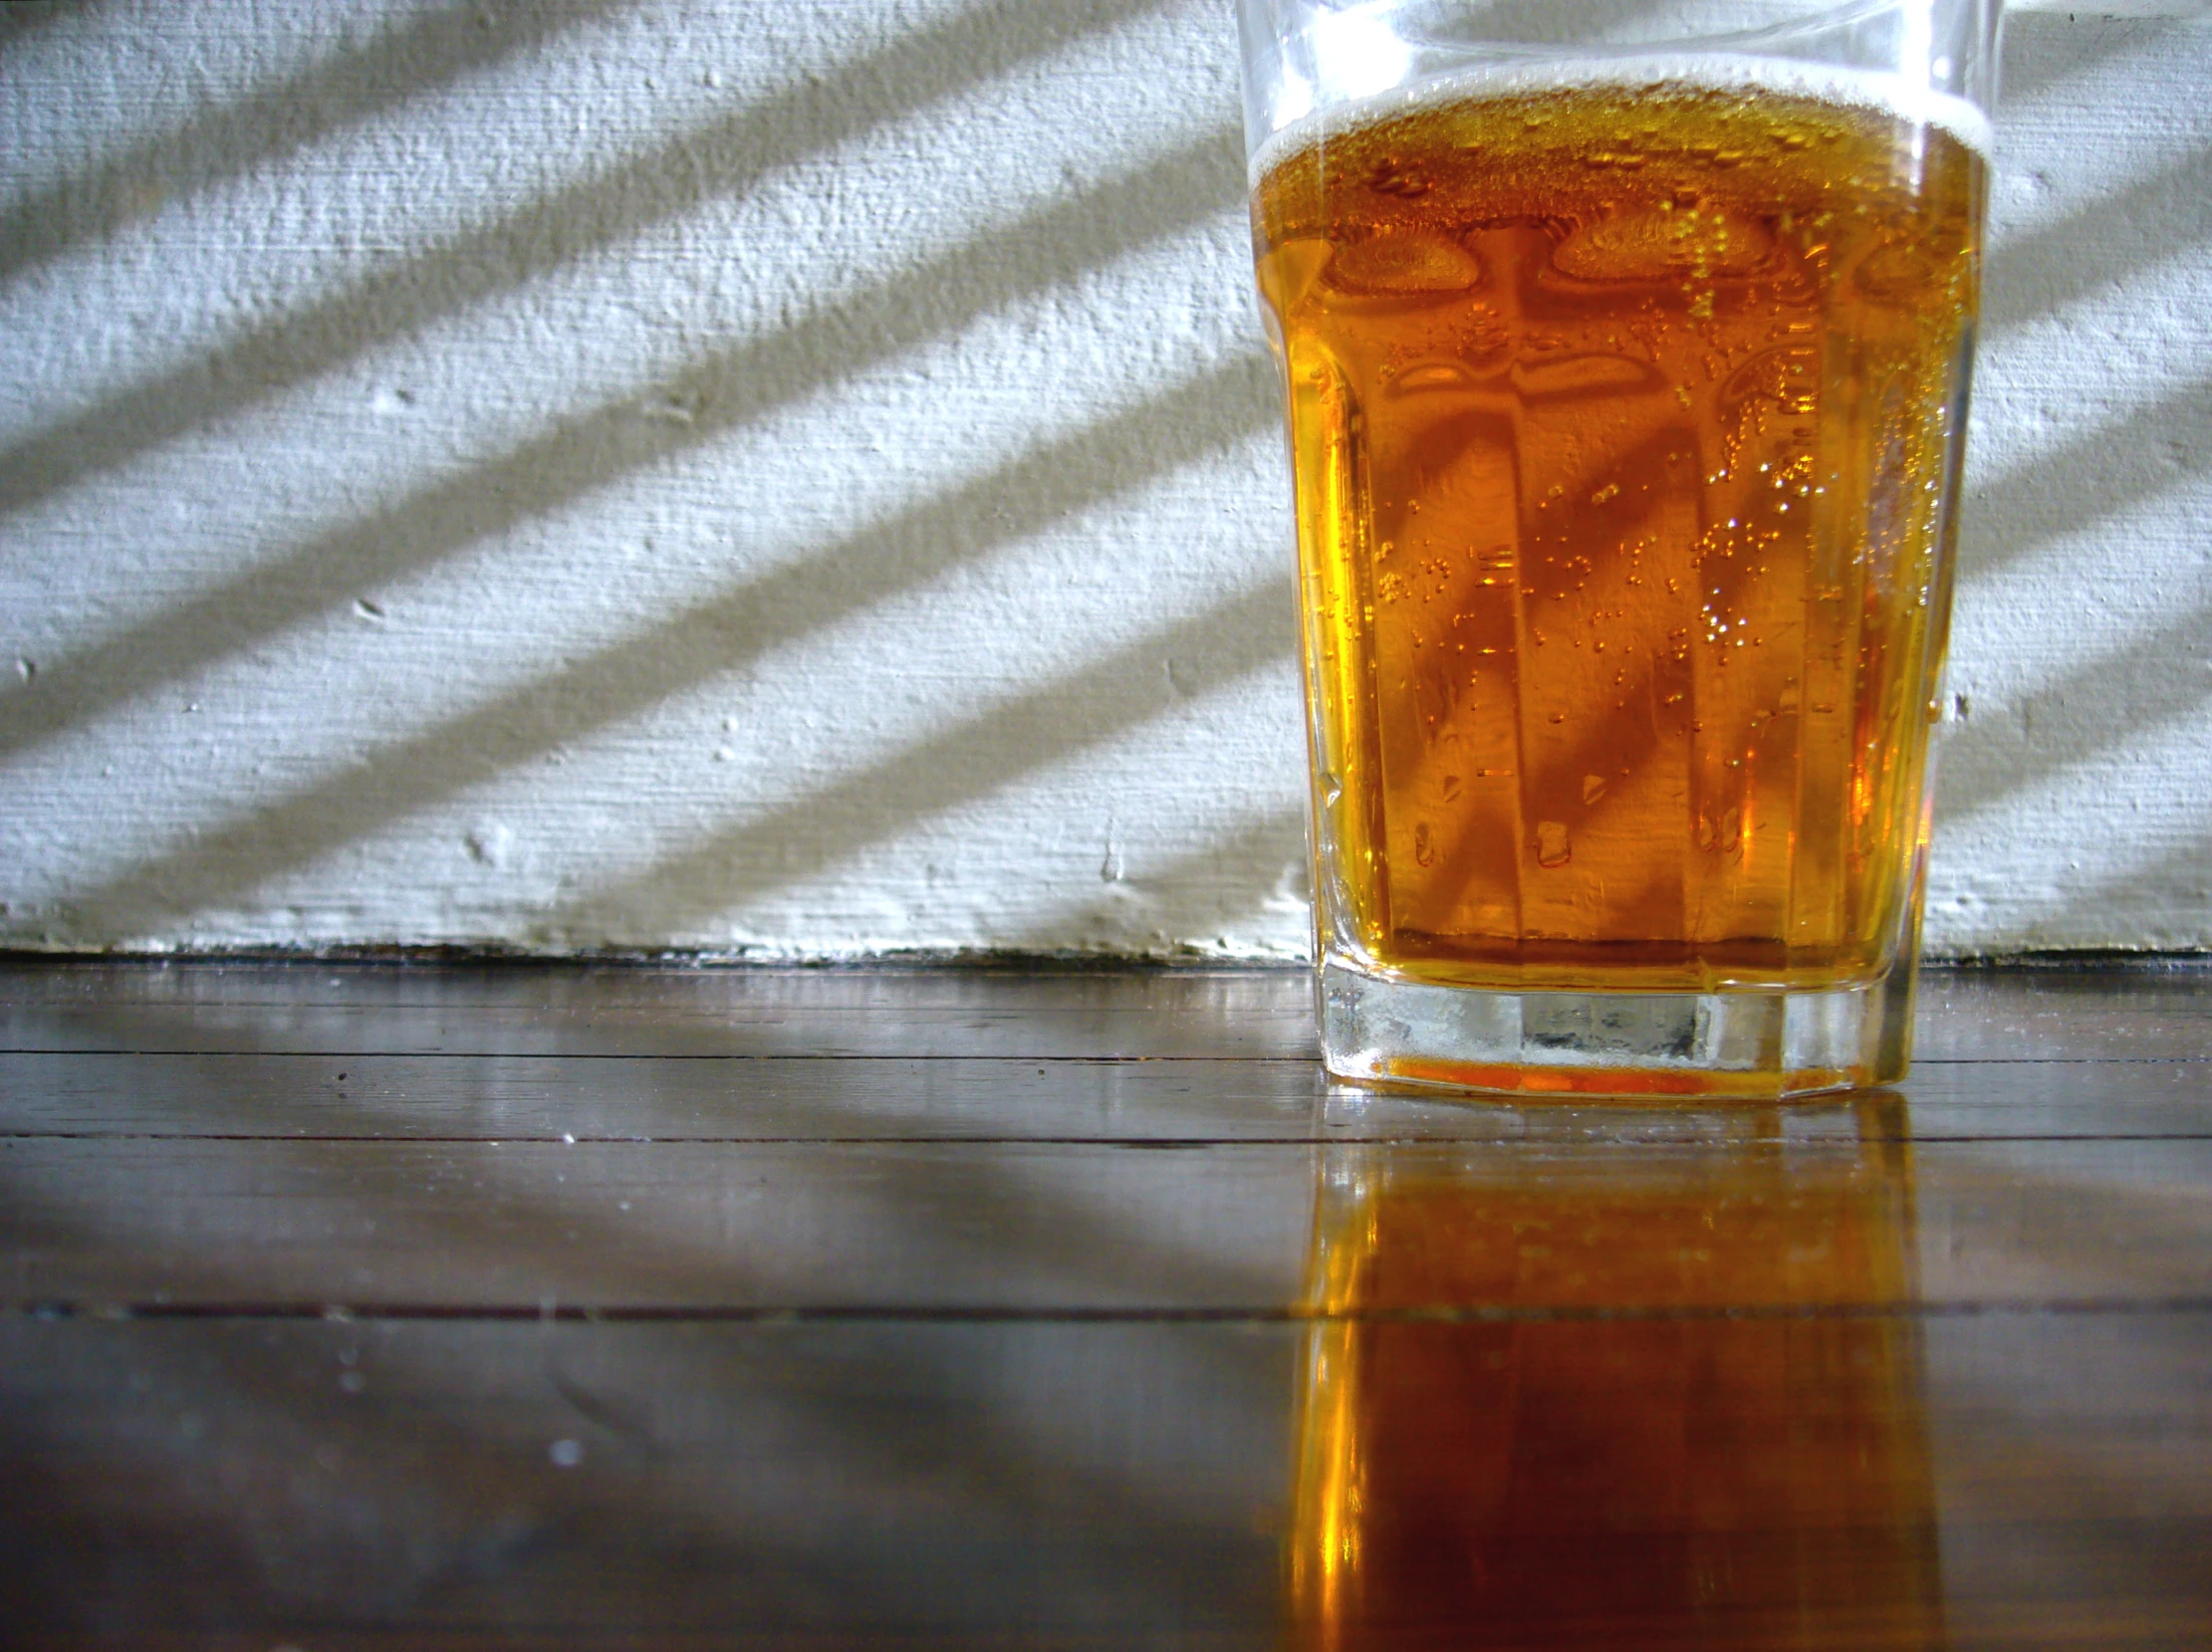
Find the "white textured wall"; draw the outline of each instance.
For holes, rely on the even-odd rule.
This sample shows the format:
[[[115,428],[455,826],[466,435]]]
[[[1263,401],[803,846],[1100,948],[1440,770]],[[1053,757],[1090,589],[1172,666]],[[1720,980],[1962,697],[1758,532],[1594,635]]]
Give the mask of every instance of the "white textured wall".
[[[837,955],[904,947],[1300,952],[1305,930],[1288,537],[1273,393],[1251,314],[1229,0],[572,0],[456,5],[414,0],[94,1],[0,13],[0,946],[449,943]],[[1931,936],[1939,950],[2212,944],[2212,18],[2173,4],[2125,21],[2087,10],[2017,18],[1958,619]]]
[[[2134,6],[2170,16],[2110,17],[2089,9],[2020,15],[2010,22],[1983,348],[1978,372],[1949,681],[1958,718],[1942,743],[1928,938],[1944,952],[2110,946],[2212,948],[2212,5]]]

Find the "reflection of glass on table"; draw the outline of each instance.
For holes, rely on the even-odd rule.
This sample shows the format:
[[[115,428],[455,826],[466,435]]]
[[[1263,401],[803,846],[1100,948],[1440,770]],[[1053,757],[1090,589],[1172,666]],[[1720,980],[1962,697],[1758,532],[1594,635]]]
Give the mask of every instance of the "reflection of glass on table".
[[[1902,1101],[1884,1095],[1807,1113],[1747,1113],[1733,1146],[1676,1150],[1649,1143],[1550,1160],[1526,1151],[1442,1146],[1334,1151],[1323,1173],[1307,1293],[1314,1313],[1299,1409],[1298,1481],[1287,1576],[1295,1645],[1321,1650],[1415,1646],[1937,1648],[1944,1640],[1916,1318],[1894,1310],[1914,1300],[1912,1186]]]

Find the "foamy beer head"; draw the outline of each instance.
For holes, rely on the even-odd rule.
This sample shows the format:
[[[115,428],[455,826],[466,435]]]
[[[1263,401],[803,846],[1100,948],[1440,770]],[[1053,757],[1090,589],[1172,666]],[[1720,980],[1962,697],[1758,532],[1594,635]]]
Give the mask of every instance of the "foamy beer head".
[[[1318,110],[1270,134],[1255,153],[1252,204],[1261,294],[1285,368],[1294,459],[1314,751],[1318,922],[1323,952],[1401,979],[1505,989],[1823,987],[1877,981],[1914,942],[1925,816],[1926,726],[1948,599],[1948,547],[1978,281],[1988,125],[1972,104],[1904,78],[1723,53],[1498,65]]]

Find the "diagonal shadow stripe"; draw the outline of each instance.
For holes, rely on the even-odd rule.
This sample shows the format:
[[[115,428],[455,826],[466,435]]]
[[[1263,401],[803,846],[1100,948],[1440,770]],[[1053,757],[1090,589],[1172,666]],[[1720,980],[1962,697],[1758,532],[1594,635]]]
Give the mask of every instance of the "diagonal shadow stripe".
[[[562,910],[560,924],[620,940],[623,934],[663,938],[708,912],[720,912],[829,868],[920,820],[990,796],[1023,776],[1095,746],[1169,709],[1172,705],[1294,656],[1295,600],[1288,575],[1254,591],[1213,604],[1068,675],[790,804],[727,830]]]
[[[1203,1531],[1137,1473],[1064,1460],[1049,1434],[999,1405],[971,1362],[957,1358],[902,1362],[864,1353],[843,1383],[830,1371],[763,1391],[738,1361],[691,1361],[667,1344],[681,1331],[639,1325],[622,1335],[660,1345],[646,1369],[694,1375],[702,1392],[744,1396],[746,1405],[779,1414],[772,1429],[801,1436],[804,1458],[836,1464],[841,1479],[863,1486],[927,1475],[938,1498],[975,1522],[1034,1508],[1039,1516],[1083,1507],[1092,1523],[1160,1532],[1164,1542],[1199,1540]],[[973,1158],[951,1164],[953,1180],[916,1174],[892,1157],[874,1185],[856,1189],[916,1244],[990,1249],[1027,1260],[1035,1246],[1058,1279],[1081,1282],[1105,1273],[1103,1258],[1130,1274],[1130,1252],[1158,1248],[1157,1277],[1237,1292],[1238,1275],[1081,1200],[1070,1200],[1020,1165]],[[488,1199],[413,1205],[457,1266],[496,1279],[502,1258],[590,1231],[603,1256],[624,1259],[617,1273],[624,1297],[645,1301],[713,1277],[738,1300],[759,1291],[758,1272],[706,1226],[675,1234],[609,1219],[603,1202],[584,1197],[530,1198],[531,1187],[496,1175]],[[387,1464],[358,1410],[313,1416],[315,1437],[353,1439],[361,1463],[373,1466],[366,1496],[415,1470],[412,1514],[451,1538],[452,1503],[490,1525],[499,1511],[476,1495],[512,1442],[475,1435],[437,1411],[418,1417],[437,1449],[402,1466]],[[335,1224],[357,1223],[407,1199],[399,1187],[419,1172],[370,1167],[340,1184],[315,1175],[312,1153],[280,1153],[275,1170]],[[74,1239],[129,1245],[135,1211],[89,1203],[83,1192],[9,1177],[15,1208],[39,1212]],[[302,1397],[263,1356],[167,1372],[170,1381],[217,1382],[215,1415],[245,1407],[281,1419]],[[1189,1396],[1216,1409],[1264,1400],[1264,1363],[1236,1358],[1179,1371],[1205,1385]],[[964,1448],[950,1459],[921,1447],[921,1432],[883,1425],[882,1408],[849,1404],[857,1389],[928,1407],[958,1431]],[[630,1484],[621,1518],[669,1541],[697,1532],[706,1510]],[[754,1501],[742,1547],[752,1552],[790,1538],[771,1502]],[[880,1576],[865,1544],[844,1566],[844,1588],[898,1593],[896,1570]],[[618,1428],[624,1419],[593,1405],[592,1391],[554,1377],[556,1388],[590,1422]],[[1186,1621],[1202,1600],[1202,1578],[1171,1589],[1161,1613]],[[1104,1601],[1128,1598],[1108,1568],[1085,1568],[1087,1591]],[[266,1284],[233,1258],[210,1257],[206,1272]],[[986,1228],[961,1219],[981,1209],[999,1218]],[[787,1563],[807,1553],[805,1536],[793,1540]],[[379,1348],[383,1360],[403,1358],[404,1344]],[[255,1301],[250,1284],[227,1299]]]
[[[1161,9],[1170,0],[1073,0],[1051,5],[994,0],[900,35],[892,44],[824,76],[807,78],[654,151],[534,200],[493,223],[456,234],[89,410],[0,454],[0,514],[18,510],[95,472],[116,466],[199,425],[218,422],[388,341],[406,336],[715,198],[740,195],[769,172],[836,146],[1138,15]]]
[[[1046,1273],[1060,1291],[1149,1277],[1174,1282],[1174,1290],[1239,1299],[1253,1296],[1249,1267],[1226,1263],[1206,1248],[1171,1238],[1036,1169],[1050,1157],[990,1157],[924,1148],[920,1153],[872,1152],[879,1174],[816,1189],[849,1199],[863,1218],[896,1228],[907,1243],[959,1253],[987,1249],[1000,1271],[1019,1266]],[[484,1199],[409,1200],[422,1158],[334,1178],[316,1173],[329,1148],[282,1144],[265,1163],[341,1229],[404,1201],[452,1267],[498,1282],[506,1261],[586,1235],[584,1254],[619,1261],[590,1271],[628,1302],[695,1296],[700,1279],[712,1279],[727,1301],[759,1300],[766,1273],[710,1221],[687,1226],[614,1217],[606,1201],[488,1160]],[[1166,1532],[1169,1543],[1198,1536],[1187,1511],[1148,1494],[1140,1474],[1067,1462],[1019,1414],[994,1405],[972,1362],[957,1358],[904,1367],[868,1359],[864,1388],[945,1411],[965,1444],[954,1481],[934,1489],[969,1520],[1032,1503],[1030,1489],[1047,1484],[1046,1509],[1086,1508],[1092,1525]],[[17,1175],[4,1212],[39,1226],[129,1250],[140,1212],[101,1201],[87,1188]],[[808,1441],[853,1485],[923,1471],[927,1463],[906,1454],[920,1436],[904,1429],[878,1435],[879,1407],[844,1412],[859,1433]],[[1270,1362],[1238,1357],[1179,1370],[1209,1410],[1264,1404]],[[429,1476],[469,1504],[480,1458],[508,1448],[447,1428],[445,1416],[424,1416],[440,1450],[417,1464],[460,1465]],[[875,1107],[878,1078],[856,1071],[821,1097],[823,1134],[839,1138]],[[266,1358],[203,1368],[281,1416],[289,1401]],[[179,1094],[186,1110],[209,1122],[270,1122],[219,1079]],[[837,1416],[840,1398],[856,1388],[833,1381],[795,1384],[786,1390],[799,1428]],[[266,1272],[215,1251],[208,1272],[238,1279],[215,1296],[251,1303],[269,1283]],[[688,1511],[649,1498],[618,1516],[654,1533],[681,1532]],[[699,1368],[700,1388],[774,1406],[772,1396],[752,1394],[739,1369]],[[664,1346],[648,1368],[683,1372],[689,1363]],[[1176,1589],[1176,1617],[1185,1622],[1204,1595]],[[747,1540],[772,1544],[782,1529],[758,1503],[765,1527]],[[325,1418],[324,1434],[358,1427],[358,1413]],[[341,1299],[362,1287],[352,1278],[329,1282]],[[795,1182],[778,1176],[773,1197],[790,1201]],[[509,1280],[487,1286],[488,1301],[514,1287]],[[866,1589],[874,1579],[863,1567],[849,1583]],[[1094,1580],[1112,1599],[1109,1573]],[[675,1333],[638,1326],[639,1337]]]
[[[2068,946],[2073,925],[2089,919],[2095,926],[2091,933],[2110,937],[2113,909],[2138,891],[2150,891],[2160,921],[2193,928],[2195,934],[2177,937],[2172,930],[2147,942],[2139,932],[2128,935],[2119,946],[2153,952],[2178,944],[2202,946],[2212,942],[2212,840],[2211,831],[2184,840],[2147,864],[2129,871],[2119,889],[2107,882],[2078,888],[2038,919],[2037,927],[2043,931],[2042,945]],[[2198,897],[2190,906],[2181,904],[2185,889]],[[2139,919],[2140,908],[2121,920]]]
[[[369,42],[155,135],[142,138],[98,167],[33,193],[0,218],[0,282],[39,266],[83,242],[107,239],[177,199],[291,154],[337,129],[399,106],[543,44],[571,28],[629,9],[637,0],[540,0],[533,4],[487,8],[475,3],[455,4],[386,28]]]
[[[1943,746],[1939,769],[1939,798],[1945,818],[1978,811],[2046,783],[2061,772],[2109,753],[2129,737],[2149,729],[2200,718],[2212,700],[2212,605],[2203,605],[2031,691],[2016,715],[1957,723]]]
[[[47,24],[88,9],[95,0],[14,0],[0,9],[0,49],[4,49],[20,38],[30,34]]]
[[[1188,951],[1186,941],[1202,913],[1209,920],[1253,917],[1276,893],[1287,863],[1307,861],[1307,824],[1304,812],[1294,807],[1271,812],[1246,822],[1226,837],[1131,874],[1113,897],[1101,898],[1017,928],[997,949],[1011,954],[1088,953],[1095,949],[1124,957],[1133,915],[1152,916],[1156,924],[1151,938],[1161,950]]]
[[[1564,8],[1558,0],[1491,0],[1477,9],[1469,33],[1476,38],[1527,43],[1558,42],[1573,43],[1603,39],[1611,30],[1668,10],[1675,0],[1580,0]]]
[[[1175,1414],[1194,1409],[1214,1466],[1243,1443],[1219,1439],[1224,1414],[1276,1420],[1291,1364],[1278,1338],[1172,1325],[844,1323],[806,1326],[450,1322],[364,1337],[337,1324],[268,1326],[216,1319],[186,1327],[121,1327],[79,1367],[64,1418],[22,1398],[52,1394],[56,1354],[87,1326],[0,1329],[8,1376],[0,1458],[42,1491],[0,1512],[0,1538],[14,1555],[0,1609],[41,1645],[205,1646],[208,1622],[256,1622],[266,1646],[290,1623],[294,1641],[417,1647],[649,1648],[885,1646],[884,1624],[928,1623],[915,1648],[1175,1645],[1192,1622],[1266,1621],[1274,1543],[1250,1530],[1251,1510],[1194,1507],[1189,1474],[1075,1450],[1005,1388],[1010,1369],[1035,1376],[1073,1341],[1086,1390],[1133,1380],[1162,1389]],[[531,1464],[543,1461],[549,1435],[572,1434],[622,1468],[592,1487],[585,1513],[533,1501]],[[346,1463],[343,1494],[265,1504],[211,1481],[277,1486],[328,1453]],[[214,1419],[225,1476],[208,1475],[209,1450],[108,1422],[148,1411]],[[107,1416],[85,1414],[86,1368],[106,1356],[138,1374],[126,1399],[116,1371]],[[331,1403],[339,1348],[365,1360],[380,1402]],[[133,1496],[115,1496],[119,1445]],[[1037,1639],[1040,1595],[1055,1634]]]
[[[1670,456],[1685,438],[1681,427],[1663,424],[1656,433],[1615,455],[1595,447],[1551,532],[1561,536],[1555,544],[1632,543],[1671,495],[1665,476]],[[1651,716],[1624,715],[1614,721],[1598,723],[1571,747],[1553,750],[1540,764],[1528,755],[1529,739],[1517,728],[1514,741],[1524,754],[1516,765],[1516,815],[1525,814],[1536,800],[1549,800],[1548,811],[1563,816],[1572,836],[1580,840],[1590,822],[1619,813],[1620,795],[1611,791],[1582,802],[1583,776],[1620,769],[1643,771],[1658,748],[1660,728]],[[1438,907],[1447,909],[1466,899],[1496,859],[1497,843],[1482,831],[1461,832],[1428,879]],[[1656,704],[1655,684],[1662,675],[1674,675],[1685,690],[1691,688],[1687,667],[1668,674],[1648,652],[1619,685],[1621,699],[1630,706]],[[1626,486],[1629,498],[1612,507],[1589,503],[1598,481],[1618,475]],[[1546,624],[1533,578],[1516,599],[1523,612]],[[1520,857],[1530,846],[1518,846],[1514,903],[1518,914],[1526,905]],[[1513,701],[1519,706],[1523,667],[1516,665]],[[1639,487],[1638,478],[1658,478],[1656,485]],[[1624,588],[1615,591],[1619,600],[1627,600]]]
[[[667,403],[690,411],[688,422],[641,418],[634,398],[603,404],[496,460],[426,488],[368,518],[328,534],[74,655],[43,663],[34,682],[0,691],[0,761],[387,582],[434,565],[462,548],[568,504],[628,472],[658,463],[997,309],[1078,279],[1084,272],[1203,222],[1242,198],[1241,149],[1226,130],[1175,150],[1143,167],[1050,205],[914,269],[887,277],[774,335],[704,357],[662,387]]]
[[[2020,327],[2102,288],[2115,288],[2130,274],[2212,243],[2212,150],[2197,149],[2043,228],[2009,238],[1990,253],[1984,321],[1991,332]]]
[[[1971,490],[1961,517],[1960,572],[1971,579],[1992,575],[2040,547],[2115,515],[2201,475],[2212,461],[2212,377],[2200,377],[2114,422],[2089,425],[2056,452]]]
[[[1946,740],[1939,772],[1943,814],[1949,816],[1985,807],[2109,749],[2133,732],[2201,714],[2212,692],[2200,675],[2174,669],[2179,660],[2204,660],[2212,651],[2212,610],[2199,609],[2132,646],[2118,666],[2108,657],[2035,693],[2035,701],[2065,704],[2071,712],[2063,735],[2044,734],[2031,743],[2019,725],[1967,724]],[[1153,879],[1174,885],[1199,878],[1214,864],[1249,869],[1255,857],[1304,840],[1305,823],[1294,811],[1247,829],[1213,855],[1174,862]],[[1121,927],[1111,905],[1096,901],[1072,920],[1075,930]],[[1248,889],[1246,905],[1255,907],[1273,885]],[[1055,926],[1055,934],[1072,932],[1065,926]]]
[[[2001,114],[2008,104],[2038,96],[2056,87],[2092,74],[2112,59],[2144,49],[2154,49],[2188,30],[2186,24],[2175,19],[2129,18],[2100,15],[2086,29],[2074,13],[2015,12],[2005,21],[1998,106]]]
[[[865,361],[925,337],[939,319],[946,327],[1056,277],[1037,270],[1042,251],[1100,239],[1102,225],[1117,225],[1129,242],[1189,225],[1205,213],[1191,195],[1223,208],[1242,196],[1233,138],[1224,133],[1076,201],[1038,211],[1017,227],[923,268],[911,287],[886,282],[803,323],[791,335],[731,351],[684,373],[669,399],[702,408],[693,427],[640,429],[627,401],[572,422],[474,476],[431,487],[353,530],[342,530],[77,656],[43,663],[36,695],[21,687],[0,693],[0,758],[31,745],[222,654],[351,597],[360,588],[424,566],[459,546],[569,499],[606,478],[739,422],[750,410],[729,405],[724,380],[742,380],[758,408],[786,402],[835,377],[832,363]],[[938,293],[957,263],[971,293],[975,268],[993,273],[988,292],[923,326],[901,307],[909,293]]]
[[[102,925],[161,923],[220,900],[562,746],[648,709],[687,687],[741,667],[764,651],[975,560],[1000,546],[1267,429],[1276,417],[1272,371],[1261,357],[1244,355],[1115,417],[1040,447],[981,479],[908,507],[888,520],[751,580],[565,669],[504,693],[476,710],[380,751],[369,764],[196,838],[187,847],[69,900],[70,909]]]

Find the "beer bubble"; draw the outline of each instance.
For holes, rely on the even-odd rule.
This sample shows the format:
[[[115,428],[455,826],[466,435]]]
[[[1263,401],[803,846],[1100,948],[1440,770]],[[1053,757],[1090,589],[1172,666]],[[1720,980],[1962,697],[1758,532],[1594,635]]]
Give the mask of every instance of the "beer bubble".
[[[1405,369],[1397,374],[1393,387],[1399,394],[1415,394],[1427,391],[1477,387],[1479,380],[1461,363],[1454,361],[1425,363]]]
[[[1953,249],[1929,249],[1914,238],[1892,242],[1877,248],[1860,263],[1853,274],[1853,283],[1866,297],[1886,306],[1899,308],[1930,302],[1945,268],[1955,265],[1959,254]]]
[[[1722,403],[1741,420],[1751,401],[1773,402],[1787,416],[1807,416],[1819,411],[1821,358],[1818,350],[1801,347],[1787,347],[1761,354],[1735,371],[1722,388]]]
[[[1381,161],[1369,176],[1368,187],[1377,192],[1408,200],[1420,198],[1434,188],[1433,180],[1417,167],[1392,157]]]
[[[1605,796],[1606,782],[1602,776],[1592,774],[1585,776],[1582,790],[1583,800],[1586,806],[1594,805]]]
[[[1415,858],[1418,864],[1424,867],[1431,865],[1435,858],[1435,851],[1430,824],[1424,822],[1417,825],[1415,836]]]
[[[1578,397],[1603,393],[1618,393],[1655,387],[1659,377],[1653,369],[1631,357],[1601,353],[1581,353],[1538,362],[1515,361],[1508,374],[1516,391],[1526,399]],[[1564,488],[1556,488],[1547,497],[1562,497]]]
[[[1775,249],[1772,234],[1759,222],[1706,205],[1677,209],[1668,201],[1662,208],[1627,213],[1584,225],[1553,251],[1551,269],[1578,282],[1619,282],[1648,281],[1690,273],[1701,280],[1746,276],[1772,261]]]
[[[1546,821],[1539,823],[1537,829],[1537,856],[1539,865],[1548,869],[1554,869],[1567,865],[1573,856],[1568,826],[1563,823]]]
[[[1452,293],[1467,290],[1480,284],[1483,274],[1479,260],[1467,249],[1441,235],[1410,231],[1386,231],[1339,247],[1326,275],[1331,286],[1360,294],[1390,296]]]
[[[1456,775],[1447,775],[1442,778],[1441,787],[1441,795],[1444,801],[1449,802],[1456,800],[1462,788],[1461,778]]]

